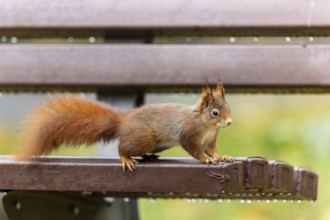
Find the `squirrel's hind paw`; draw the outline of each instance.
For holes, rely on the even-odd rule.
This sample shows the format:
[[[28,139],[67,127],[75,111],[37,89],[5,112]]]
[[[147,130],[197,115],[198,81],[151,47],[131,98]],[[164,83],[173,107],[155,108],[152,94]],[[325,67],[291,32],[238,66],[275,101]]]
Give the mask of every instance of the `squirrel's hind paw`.
[[[128,156],[121,156],[122,164],[122,168],[124,173],[125,172],[125,168],[127,167],[129,171],[133,172],[135,168],[135,165],[138,164],[138,161]]]

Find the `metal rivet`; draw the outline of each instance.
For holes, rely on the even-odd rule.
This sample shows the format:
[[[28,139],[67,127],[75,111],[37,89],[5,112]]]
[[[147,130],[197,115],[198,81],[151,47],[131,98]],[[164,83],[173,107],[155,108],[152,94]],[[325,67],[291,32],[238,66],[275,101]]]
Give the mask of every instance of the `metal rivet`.
[[[15,204],[15,208],[18,210],[22,209],[21,208],[21,203],[17,201]]]
[[[84,191],[83,190],[82,195],[92,195],[93,193],[89,191]]]
[[[74,37],[70,36],[69,38],[68,36],[68,41],[69,43],[73,43],[74,41]]]
[[[73,213],[74,215],[78,215],[80,211],[79,207],[77,206],[76,205],[73,209]]]
[[[14,44],[18,42],[18,41],[17,37],[13,37],[9,40],[12,41],[10,42]]]
[[[291,38],[292,37],[288,36],[284,39],[288,42],[291,42]]]
[[[8,42],[7,41],[7,37],[6,36],[2,36],[1,38],[1,42],[4,43]]]
[[[104,201],[109,202],[107,203],[112,203],[116,200],[112,197],[104,197]]]
[[[256,42],[260,41],[259,40],[259,38],[257,37],[253,37],[253,41]]]
[[[314,41],[314,37],[311,36],[308,38],[310,42],[313,42]]]
[[[96,38],[92,36],[90,38],[89,36],[89,40],[88,38],[89,43],[95,43],[96,42]]]
[[[235,43],[236,42],[236,38],[234,37],[230,37],[229,40],[230,43]]]

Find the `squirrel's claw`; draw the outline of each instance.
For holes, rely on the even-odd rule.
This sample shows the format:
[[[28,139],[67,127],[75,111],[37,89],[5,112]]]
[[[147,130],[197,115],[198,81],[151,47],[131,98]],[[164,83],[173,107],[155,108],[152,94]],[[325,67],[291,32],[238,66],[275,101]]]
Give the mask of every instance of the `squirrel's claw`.
[[[135,168],[135,165],[138,164],[138,161],[127,156],[121,156],[122,164],[122,168],[124,173],[125,171],[125,167],[127,167],[129,171],[133,172]]]

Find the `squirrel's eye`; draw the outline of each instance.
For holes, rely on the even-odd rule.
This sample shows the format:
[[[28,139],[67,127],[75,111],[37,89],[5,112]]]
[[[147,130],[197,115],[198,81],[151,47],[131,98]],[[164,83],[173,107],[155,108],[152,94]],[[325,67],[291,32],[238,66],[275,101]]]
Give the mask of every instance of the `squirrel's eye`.
[[[212,116],[214,117],[218,117],[220,112],[218,109],[213,109],[212,112]]]

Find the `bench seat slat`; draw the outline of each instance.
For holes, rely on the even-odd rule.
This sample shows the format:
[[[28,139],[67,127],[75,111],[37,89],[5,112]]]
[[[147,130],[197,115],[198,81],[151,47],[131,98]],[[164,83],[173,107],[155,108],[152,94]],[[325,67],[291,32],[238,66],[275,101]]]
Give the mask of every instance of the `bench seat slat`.
[[[257,198],[261,199],[272,198],[310,199],[315,200],[317,196],[317,189],[318,175],[311,170],[298,168],[294,169],[290,164],[272,162],[260,157],[240,158],[231,163],[223,162],[211,166],[203,164],[196,160],[189,158],[163,158],[151,161],[142,161],[134,172],[122,171],[120,159],[110,158],[66,157],[44,157],[32,162],[15,161],[5,156],[0,156],[0,191],[9,190],[31,190],[54,191],[74,191],[101,192],[114,196],[145,197],[203,197],[212,199],[223,198]]]

